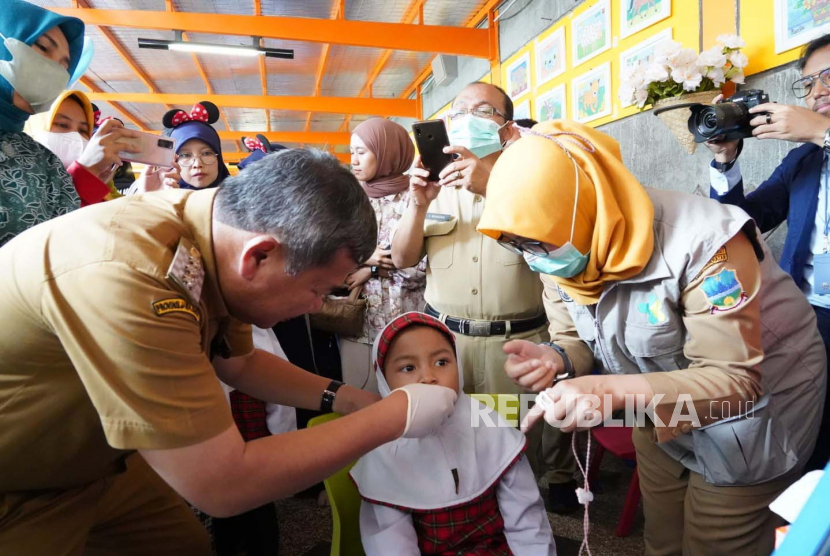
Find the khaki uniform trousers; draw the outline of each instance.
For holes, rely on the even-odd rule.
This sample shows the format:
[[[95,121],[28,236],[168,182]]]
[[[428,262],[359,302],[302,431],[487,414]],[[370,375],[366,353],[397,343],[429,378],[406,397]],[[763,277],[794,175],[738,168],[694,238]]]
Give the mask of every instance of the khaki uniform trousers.
[[[652,425],[635,428],[633,434],[645,516],[645,553],[649,556],[718,556],[768,556],[773,551],[775,528],[785,522],[769,510],[768,505],[797,478],[797,473],[789,473],[785,477],[757,485],[728,487],[711,485],[699,474],[690,471],[666,454],[652,439]]]
[[[57,491],[33,497],[31,493],[0,493],[0,553],[4,556],[147,556],[208,556],[212,554],[209,535],[185,503],[149,466],[138,453],[127,457],[127,470],[123,473],[97,481],[89,485],[64,491]]]
[[[535,330],[514,334],[507,338],[500,336],[477,337],[455,334],[458,354],[464,373],[465,392],[470,393],[495,394],[523,394],[527,392],[512,382],[503,369],[507,359],[502,347],[507,341],[515,339],[527,340],[538,344],[550,340],[546,325]],[[561,430],[545,424],[535,427],[528,435],[528,460],[537,479],[556,484],[567,482],[571,480],[576,469],[576,463],[571,450],[571,434],[561,434]]]

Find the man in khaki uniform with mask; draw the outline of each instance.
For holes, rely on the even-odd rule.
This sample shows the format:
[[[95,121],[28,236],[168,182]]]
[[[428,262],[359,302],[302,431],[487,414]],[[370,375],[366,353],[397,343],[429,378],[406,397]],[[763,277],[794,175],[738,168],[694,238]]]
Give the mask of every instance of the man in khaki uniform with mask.
[[[319,308],[321,297],[373,252],[376,242],[375,214],[356,180],[334,157],[319,152],[296,150],[271,156],[214,190],[165,192],[124,198],[71,213],[25,231],[0,249],[0,463],[0,554],[35,556],[94,554],[143,555],[210,555],[206,531],[174,490],[205,512],[218,517],[234,515],[308,487],[377,446],[402,435],[423,435],[450,413],[455,394],[433,386],[417,385],[430,391],[394,393],[386,399],[310,374],[271,354],[253,348],[249,323],[262,327]],[[244,442],[235,425],[218,378],[239,390],[275,403],[352,414],[321,427]]]
[[[501,154],[502,146],[518,139],[518,132],[512,127],[513,103],[501,88],[485,83],[472,83],[458,94],[450,111],[449,133],[452,146],[445,152],[458,154],[458,159],[442,170],[438,184],[427,184],[428,173],[418,158],[412,171],[410,204],[400,222],[392,243],[393,261],[398,268],[408,268],[427,256],[426,312],[444,321],[456,335],[459,357],[465,369],[465,384],[472,393],[524,393],[504,372],[506,358],[503,347],[510,339],[524,339],[537,343],[549,340],[541,282],[521,257],[502,248],[493,240],[478,233],[476,228],[483,211],[490,169]],[[537,429],[529,453],[536,475],[544,475],[550,485],[549,506],[553,512],[577,509],[572,478],[575,466],[569,447],[569,436],[563,440],[558,430],[546,426],[543,434]]]

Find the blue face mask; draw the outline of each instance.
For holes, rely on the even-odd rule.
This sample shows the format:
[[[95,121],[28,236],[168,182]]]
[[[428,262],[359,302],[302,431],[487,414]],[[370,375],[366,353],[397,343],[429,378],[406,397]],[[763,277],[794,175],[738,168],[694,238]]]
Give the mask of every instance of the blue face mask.
[[[582,255],[569,241],[568,243],[544,257],[525,253],[524,257],[530,268],[535,272],[546,274],[563,278],[571,278],[581,273],[585,268],[589,259],[589,254]]]
[[[583,254],[572,244],[577,213],[579,190],[579,175],[576,163],[566,149],[565,151],[574,166],[574,178],[576,190],[572,218],[572,224],[569,242],[545,256],[537,255],[525,252],[524,257],[530,268],[536,272],[564,278],[571,278],[583,272],[588,262],[590,253]]]
[[[451,121],[449,135],[450,143],[455,146],[462,146],[468,149],[478,158],[483,158],[502,149],[499,133],[501,127],[495,122],[491,120],[474,116],[466,113],[461,119]]]

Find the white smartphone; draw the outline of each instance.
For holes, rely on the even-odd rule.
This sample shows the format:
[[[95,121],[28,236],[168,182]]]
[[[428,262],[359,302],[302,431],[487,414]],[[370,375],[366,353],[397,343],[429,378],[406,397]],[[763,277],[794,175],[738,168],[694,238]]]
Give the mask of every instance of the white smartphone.
[[[139,153],[133,153],[124,151],[120,151],[118,155],[122,160],[146,164],[164,168],[173,168],[175,159],[175,151],[176,142],[174,138],[160,136],[152,133],[139,131],[139,137],[135,138],[122,138],[118,142],[129,144],[141,149]]]

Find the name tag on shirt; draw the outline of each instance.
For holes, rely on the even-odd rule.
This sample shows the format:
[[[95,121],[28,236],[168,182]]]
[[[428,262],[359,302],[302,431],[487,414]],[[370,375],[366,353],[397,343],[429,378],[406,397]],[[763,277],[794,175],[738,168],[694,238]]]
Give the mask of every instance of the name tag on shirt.
[[[815,294],[822,295],[830,295],[830,253],[814,254],[813,263],[814,273],[813,277],[814,283],[813,289]]]
[[[426,219],[431,220],[445,222],[450,221],[452,217],[448,214],[434,213],[427,213]]]

